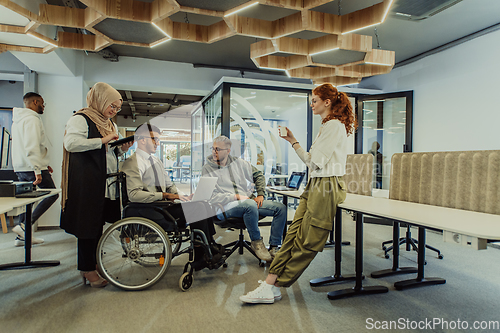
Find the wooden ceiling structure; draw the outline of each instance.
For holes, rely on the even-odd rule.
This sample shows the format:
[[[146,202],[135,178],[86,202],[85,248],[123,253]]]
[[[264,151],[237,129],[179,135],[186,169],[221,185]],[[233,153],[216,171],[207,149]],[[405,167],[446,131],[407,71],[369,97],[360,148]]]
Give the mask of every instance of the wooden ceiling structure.
[[[395,64],[395,52],[372,48],[372,37],[352,33],[358,30],[383,23],[394,0],[385,0],[372,6],[344,15],[335,15],[311,10],[334,0],[261,0],[245,2],[238,6],[226,11],[219,11],[182,6],[175,0],[155,0],[151,2],[144,2],[136,0],[79,0],[88,7],[84,9],[46,4],[40,4],[38,15],[9,0],[0,0],[1,5],[29,19],[29,23],[25,26],[0,24],[0,32],[29,35],[45,42],[47,47],[29,47],[18,45],[0,44],[0,52],[15,51],[49,53],[58,47],[97,52],[113,44],[152,48],[173,39],[197,43],[213,43],[236,35],[249,36],[264,40],[251,44],[250,57],[256,66],[262,69],[283,71],[290,77],[310,79],[315,83],[330,82],[337,86],[357,83],[364,77],[389,73]],[[150,23],[162,32],[164,36],[150,43],[142,43],[116,40],[98,30],[94,27],[107,18],[136,22]],[[257,4],[261,4],[293,10],[293,14],[271,21],[243,16],[244,10]],[[220,18],[218,22],[208,26],[173,21],[169,17],[180,12]],[[56,41],[36,31],[42,24],[70,28],[85,29],[93,34],[85,34],[58,30]],[[348,59],[341,63],[326,63],[321,55],[328,54],[335,59],[335,52],[351,53],[356,54],[354,61]],[[321,38],[305,39],[287,37],[304,31],[322,33]]]

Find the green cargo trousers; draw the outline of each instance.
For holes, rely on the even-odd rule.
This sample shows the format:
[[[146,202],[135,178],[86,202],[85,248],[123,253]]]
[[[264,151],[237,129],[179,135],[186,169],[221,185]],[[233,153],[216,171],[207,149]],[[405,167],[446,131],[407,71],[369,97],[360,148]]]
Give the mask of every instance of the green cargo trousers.
[[[277,284],[282,287],[289,287],[295,282],[309,265],[318,252],[322,251],[332,229],[336,211],[337,205],[343,202],[346,197],[345,184],[342,176],[333,176],[331,177],[311,178],[308,183],[302,195],[292,223],[289,228],[282,246],[276,255],[270,266],[269,273],[277,275]]]

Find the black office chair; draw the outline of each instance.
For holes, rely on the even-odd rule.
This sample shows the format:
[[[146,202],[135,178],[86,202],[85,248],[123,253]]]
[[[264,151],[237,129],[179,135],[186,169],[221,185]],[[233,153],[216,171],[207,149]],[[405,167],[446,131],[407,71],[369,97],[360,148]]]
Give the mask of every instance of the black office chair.
[[[412,248],[414,251],[418,251],[418,240],[415,239],[411,237],[411,231],[410,226],[408,223],[405,237],[403,237],[399,238],[399,242],[398,246],[403,245],[401,244],[406,244],[406,251],[410,251]],[[385,245],[389,244],[393,244],[393,240],[390,240],[382,242],[382,249],[384,250],[385,254],[385,258],[388,259],[389,257],[388,253],[393,250],[394,245],[392,245],[388,247]],[[424,246],[428,249],[433,251],[437,253],[439,259],[443,259],[443,255],[441,253],[438,249],[427,244]]]
[[[239,236],[238,240],[232,242],[227,244],[223,245],[226,250],[225,255],[226,260],[237,250],[240,255],[244,254],[243,253],[244,249],[247,249],[255,258],[259,260],[259,266],[264,267],[264,262],[256,254],[251,247],[251,243],[244,239],[244,235],[243,231],[247,228],[244,223],[243,218],[227,217],[223,208],[219,203],[216,208],[220,208],[224,217],[224,220],[219,220],[214,213],[213,223],[217,225],[222,228],[231,229],[239,229]],[[227,267],[227,264],[224,264],[224,267]],[[264,217],[259,217],[259,220],[263,218]]]

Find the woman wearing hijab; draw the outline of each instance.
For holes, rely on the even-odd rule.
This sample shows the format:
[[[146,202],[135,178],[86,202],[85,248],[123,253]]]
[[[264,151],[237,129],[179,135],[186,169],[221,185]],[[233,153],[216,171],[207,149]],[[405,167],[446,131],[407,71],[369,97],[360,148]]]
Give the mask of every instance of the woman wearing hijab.
[[[119,92],[106,83],[99,82],[94,85],[87,94],[87,107],[80,110],[73,115],[66,124],[66,130],[63,142],[62,189],[62,208],[60,225],[66,232],[77,236],[77,268],[80,272],[85,285],[87,280],[92,287],[104,287],[108,282],[101,278],[96,270],[96,251],[105,221],[115,222],[109,219],[120,216],[119,205],[114,197],[109,197],[106,184],[106,173],[114,168],[106,162],[116,159],[113,150],[106,145],[111,141],[118,139],[117,128],[111,120],[121,109],[122,99]],[[127,151],[131,144],[121,145],[121,151]],[[111,159],[108,155],[113,155]]]

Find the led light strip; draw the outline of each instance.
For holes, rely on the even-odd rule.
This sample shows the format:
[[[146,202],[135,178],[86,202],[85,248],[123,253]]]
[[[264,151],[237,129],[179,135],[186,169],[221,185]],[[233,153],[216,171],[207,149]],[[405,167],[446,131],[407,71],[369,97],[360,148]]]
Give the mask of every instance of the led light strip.
[[[378,25],[384,22],[391,8],[394,1],[395,0],[390,0],[390,2],[385,12],[381,21],[377,23],[363,27],[352,30],[347,32],[343,32],[342,35],[354,32],[360,30],[370,27]]]
[[[288,71],[286,69],[276,68],[267,67],[259,66],[259,69],[266,69],[271,70],[286,71],[284,72]]]
[[[332,51],[337,50],[340,48],[338,47],[331,49],[318,52],[310,54],[308,55],[312,56],[328,52]]]
[[[394,66],[391,64],[378,63],[374,62],[365,62],[364,64],[378,65],[383,66]]]
[[[157,28],[159,30],[166,36],[170,38],[172,37],[170,36],[163,30],[157,25],[153,22],[150,23]]]
[[[360,83],[358,82],[354,82],[356,83],[348,83],[335,86],[338,87],[352,85],[356,85]]]
[[[227,17],[232,15],[249,8],[253,6],[258,4],[259,2],[257,1],[255,2],[254,2],[248,5],[233,12],[229,13],[225,15],[223,16],[226,17]]]
[[[172,40],[169,38],[167,39],[162,39],[158,41],[151,44],[150,47],[151,48],[155,47],[166,42]]]
[[[376,23],[366,26],[352,30],[351,31],[343,32],[342,35],[350,33],[361,30],[367,28],[381,24],[383,22],[380,22]]]
[[[386,8],[386,12],[385,12],[382,20],[381,22],[382,24],[385,20],[394,0],[390,0],[390,2],[387,9]]]
[[[54,43],[41,38],[35,35],[30,32],[29,32],[26,34],[41,41],[51,45],[55,47],[58,47],[58,45]]]

